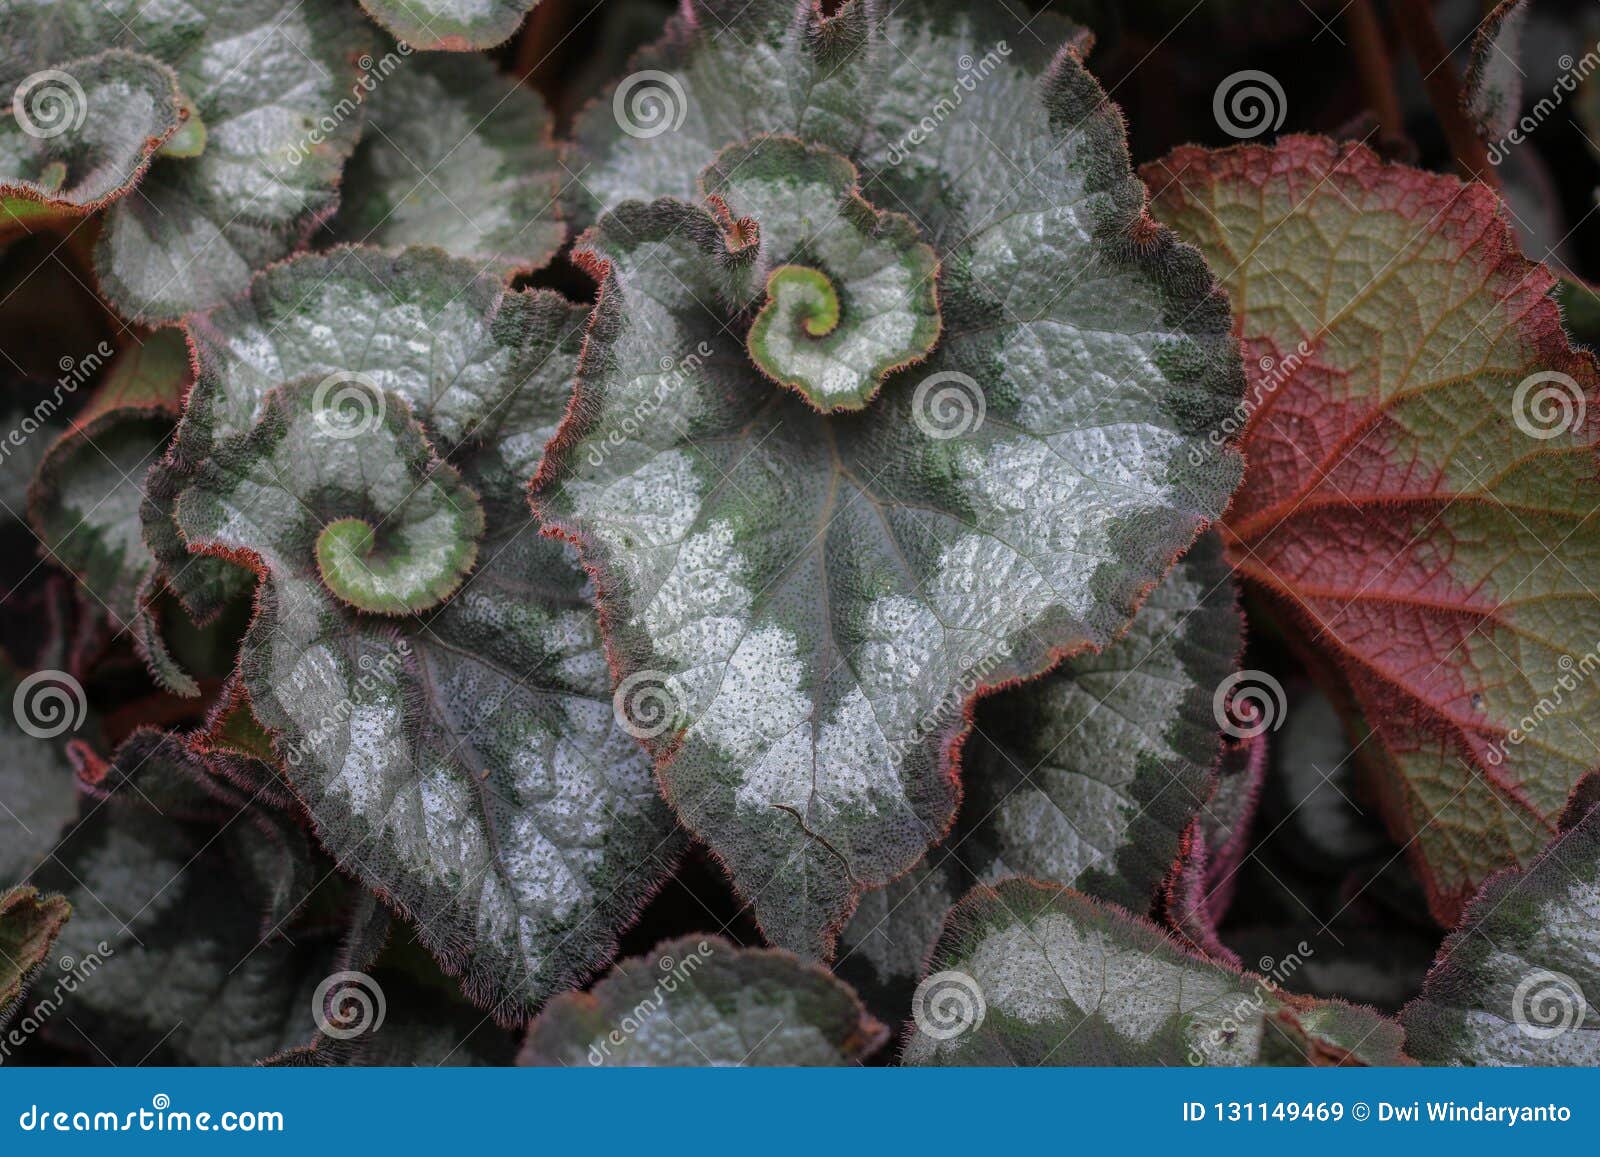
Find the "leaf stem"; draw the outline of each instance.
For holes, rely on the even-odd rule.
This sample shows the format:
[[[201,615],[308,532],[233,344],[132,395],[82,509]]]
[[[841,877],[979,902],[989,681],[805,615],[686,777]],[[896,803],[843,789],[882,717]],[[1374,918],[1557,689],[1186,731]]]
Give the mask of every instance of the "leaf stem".
[[[1489,161],[1485,145],[1466,114],[1462,86],[1446,45],[1435,21],[1429,0],[1393,0],[1393,12],[1402,36],[1420,71],[1434,109],[1459,169],[1468,179],[1477,179],[1497,189],[1501,188],[1498,176]]]
[[[1404,116],[1394,83],[1394,64],[1377,15],[1371,0],[1351,0],[1346,16],[1346,24],[1357,61],[1359,78],[1365,103],[1376,117],[1382,138],[1386,140],[1404,140],[1406,136]]]

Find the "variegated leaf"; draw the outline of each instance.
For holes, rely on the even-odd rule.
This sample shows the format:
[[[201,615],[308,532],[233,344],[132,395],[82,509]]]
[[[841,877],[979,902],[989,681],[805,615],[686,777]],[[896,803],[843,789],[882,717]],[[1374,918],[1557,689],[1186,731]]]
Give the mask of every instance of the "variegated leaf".
[[[349,248],[284,264],[264,275],[249,298],[192,324],[202,370],[169,461],[152,475],[152,536],[195,550],[249,559],[262,577],[258,614],[245,639],[241,670],[256,714],[276,734],[277,750],[327,849],[416,924],[419,937],[474,998],[508,1024],[605,963],[623,926],[657,887],[681,845],[643,754],[616,718],[592,608],[567,550],[539,535],[523,492],[565,402],[586,311],[549,292],[508,292],[498,277],[428,249],[393,255]]]
[[[719,937],[687,937],[662,944],[647,956],[623,961],[589,993],[569,993],[555,999],[531,1026],[520,1062],[532,1065],[659,1066],[810,1066],[858,1063],[885,1042],[887,1030],[872,1018],[846,986],[820,969],[781,951],[737,948]]]
[[[1189,953],[1152,924],[1069,890],[1012,879],[973,891],[951,914],[914,1003],[915,1029],[903,1055],[907,1064],[1020,1065],[1351,1065],[1404,1063],[1399,1025],[1366,1009],[1285,994],[1270,978],[1244,973]]]
[[[634,720],[658,760],[666,793],[688,826],[714,848],[774,943],[824,957],[861,891],[904,873],[951,824],[964,709],[984,691],[1115,639],[1169,563],[1224,506],[1240,469],[1230,449],[1189,467],[1195,436],[1230,410],[1240,382],[1223,303],[1202,263],[1145,218],[1117,117],[1070,50],[1057,55],[1003,9],[853,2],[827,18],[811,2],[761,0],[749,5],[693,0],[636,74],[581,119],[582,215],[607,210],[581,244],[603,285],[574,405],[535,487],[535,507],[552,530],[576,541],[596,573],[621,700],[666,709]],[[771,280],[764,239],[779,239],[771,260],[820,273],[839,297],[838,334],[868,334],[879,317],[894,317],[910,337],[832,346],[821,359],[859,412],[820,414],[771,380],[749,343],[765,309],[802,327],[833,322],[826,292],[802,273]],[[883,279],[852,295],[843,272],[819,257],[842,216],[889,242]],[[922,282],[899,275],[920,263],[901,214],[938,260],[939,342],[925,361],[872,385],[885,366],[919,357]],[[921,112],[961,83],[963,59],[984,76],[925,140]],[[767,164],[787,146],[771,136],[799,137],[806,161],[780,182]],[[659,130],[639,122],[646,80],[675,116]],[[853,170],[861,193],[822,194],[813,174]],[[729,156],[759,157],[746,188],[726,173]],[[714,34],[739,11],[739,40]],[[784,295],[820,295],[802,309]]]
[[[1491,879],[1468,906],[1459,927],[1446,939],[1417,999],[1402,1012],[1408,1052],[1428,1064],[1600,1066],[1600,807],[1590,807],[1586,816],[1567,826],[1526,870],[1510,869]]]

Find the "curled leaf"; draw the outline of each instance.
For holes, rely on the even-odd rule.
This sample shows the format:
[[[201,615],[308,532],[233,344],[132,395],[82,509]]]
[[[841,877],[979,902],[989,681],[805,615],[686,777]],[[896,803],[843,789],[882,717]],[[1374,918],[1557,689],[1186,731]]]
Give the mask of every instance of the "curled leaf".
[[[852,4],[827,17],[813,3],[761,0],[745,8],[740,46],[710,33],[732,6],[694,0],[647,57],[674,121],[660,133],[631,120],[628,81],[579,125],[587,213],[600,218],[579,249],[603,282],[573,405],[534,486],[533,505],[549,529],[576,542],[595,575],[621,698],[661,709],[633,721],[657,759],[664,790],[683,820],[724,862],[773,943],[824,958],[861,892],[905,873],[950,826],[956,801],[956,760],[972,700],[1114,639],[1177,554],[1222,510],[1240,469],[1230,450],[1189,467],[1193,438],[1229,410],[1240,382],[1222,302],[1201,262],[1146,218],[1117,117],[1071,51],[1053,54],[997,7]],[[770,282],[753,257],[772,239],[805,239],[856,201],[816,195],[816,186],[842,191],[847,160],[875,214],[908,212],[918,228],[914,245],[900,218],[873,217],[893,319],[913,336],[847,355],[856,406],[886,365],[916,357],[933,332],[918,278],[930,250],[939,262],[939,342],[924,362],[892,374],[860,412],[822,413],[768,381],[759,363],[788,358],[769,343],[781,320],[792,343],[834,323],[829,295],[812,275],[781,271],[765,343],[757,307]],[[985,76],[901,167],[889,152],[972,57],[985,58]],[[854,334],[850,281],[833,274],[838,335]],[[728,147],[757,159],[749,183],[711,166]],[[1010,163],[1029,168],[1030,180],[1001,189],[986,173]],[[825,272],[783,242],[773,260]]]
[[[753,222],[759,253],[745,256],[765,278],[765,302],[750,327],[746,345],[756,367],[779,383],[796,390],[817,410],[860,409],[868,403],[890,372],[925,358],[941,330],[936,285],[937,259],[907,216],[879,211],[861,197],[855,167],[841,155],[784,137],[759,137],[723,150],[700,180],[705,193],[741,222]]]
[[[177,521],[190,545],[228,557],[259,553],[267,570],[292,570],[311,559],[324,586],[342,601],[357,610],[394,615],[419,612],[437,605],[463,582],[476,558],[484,516],[477,497],[453,468],[439,461],[402,401],[363,385],[343,382],[337,396],[321,382],[303,382],[269,394],[252,435],[226,446],[200,469],[178,503]]]
[[[175,76],[169,67],[138,52],[113,50],[33,73],[15,84],[8,116],[0,117],[0,232],[86,215],[127,194],[143,176],[155,154],[181,125],[180,97]]]
[[[142,510],[146,536],[174,591],[198,620],[215,616],[233,592],[215,573],[194,565],[171,516],[184,465],[206,458],[217,444],[246,435],[260,419],[267,393],[286,382],[323,381],[332,423],[349,425],[359,439],[364,413],[377,417],[374,390],[403,398],[440,454],[448,458],[464,443],[495,439],[501,429],[531,470],[565,403],[569,383],[544,362],[549,351],[576,322],[575,311],[548,308],[548,295],[508,294],[501,277],[432,249],[408,249],[394,255],[361,246],[294,258],[264,272],[241,299],[186,322],[199,364],[200,382],[186,404],[186,418],[173,454],[176,471],[156,471],[149,480],[150,499]],[[518,428],[532,414],[540,421]]]
[[[641,751],[619,722],[583,576],[563,547],[540,536],[523,493],[564,405],[587,312],[550,292],[507,292],[499,277],[431,250],[393,255],[350,249],[295,260],[266,273],[247,299],[192,324],[202,370],[170,458],[152,475],[151,536],[167,545],[253,557],[262,576],[257,614],[244,640],[240,670],[256,716],[273,732],[277,752],[326,849],[416,925],[419,939],[503,1023],[520,1021],[551,994],[581,981],[608,960],[619,933],[659,884],[682,847]],[[375,530],[373,555],[362,555],[368,536],[350,517]],[[286,375],[302,381],[274,391],[270,382]],[[432,461],[434,446],[451,455],[452,466]],[[462,582],[470,546],[480,561]],[[397,588],[406,605],[380,605]]]
[[[101,290],[124,317],[163,322],[226,301],[246,289],[251,273],[284,256],[333,210],[341,168],[355,146],[361,123],[361,71],[372,66],[370,31],[353,5],[292,0],[195,0],[179,5],[142,3],[138,0],[17,0],[0,13],[0,39],[11,51],[0,81],[35,70],[61,69],[61,62],[106,48],[137,50],[171,68],[191,123],[204,124],[203,148],[195,131],[171,153],[157,156],[139,186],[139,197],[119,199],[109,210],[94,253]],[[89,103],[82,134],[91,133],[88,122],[124,115],[114,102]]]

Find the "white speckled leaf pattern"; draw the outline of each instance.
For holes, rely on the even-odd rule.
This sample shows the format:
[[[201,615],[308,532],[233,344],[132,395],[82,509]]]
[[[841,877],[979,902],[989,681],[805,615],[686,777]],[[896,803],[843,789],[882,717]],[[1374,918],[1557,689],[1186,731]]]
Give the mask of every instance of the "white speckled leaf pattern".
[[[970,887],[1017,875],[1058,884],[1144,912],[1178,855],[1180,839],[1211,793],[1220,740],[1212,708],[1214,690],[1232,670],[1243,645],[1243,621],[1216,535],[1206,535],[1168,574],[1136,616],[1127,634],[1103,652],[1070,659],[1048,675],[983,701],[963,751],[963,800],[953,833],[912,874],[868,895],[841,936],[841,945],[869,961],[881,982],[917,976],[947,908]]]
[[[908,1064],[969,1065],[1210,1065],[1401,1064],[1399,1025],[1367,1009],[1281,993],[1261,978],[1191,955],[1149,922],[1070,890],[1011,879],[993,888],[977,888],[953,910],[927,970],[930,975],[946,971],[963,973],[982,995],[985,1016],[967,1030],[941,1040],[919,1028],[910,1037],[902,1060]]]
[[[1590,781],[1588,794],[1574,797],[1591,803],[1586,817],[1564,829],[1526,871],[1510,869],[1492,878],[1465,911],[1462,922],[1443,944],[1419,998],[1402,1011],[1408,1052],[1425,1063],[1455,1065],[1600,1066],[1600,807],[1592,806],[1598,783]]]
[[[781,951],[737,948],[720,937],[687,937],[660,945],[646,957],[623,960],[589,993],[566,993],[552,1002],[530,1028],[520,1063],[531,1065],[692,1067],[767,1066],[832,1066],[857,1063],[872,1053],[887,1039],[887,1030],[867,1013],[850,989],[823,971]]]
[[[853,915],[840,932],[834,970],[869,996],[879,990],[903,996],[912,990],[942,929],[945,916],[965,892],[967,876],[954,852],[942,846],[930,849],[926,858],[907,873],[881,887],[864,892]]]
[[[110,209],[95,251],[100,287],[121,314],[143,321],[171,320],[230,299],[246,289],[252,272],[285,255],[333,210],[339,175],[362,126],[358,74],[375,38],[355,5],[336,0],[9,0],[0,16],[0,43],[17,46],[17,59],[0,80],[108,47],[136,49],[170,66],[205,130],[205,150],[196,157],[159,157],[144,178],[138,198],[125,198]]]
[[[349,240],[387,247],[421,244],[438,246],[453,255],[509,272],[533,270],[545,264],[565,238],[556,202],[558,163],[544,102],[533,89],[499,73],[491,62],[477,55],[412,55],[404,59],[369,97],[364,141],[346,168],[337,231]]]
[[[1148,222],[1116,115],[1073,55],[1053,55],[997,7],[970,12],[925,4],[848,6],[822,31],[805,32],[810,4],[750,4],[737,44],[704,31],[726,5],[691,4],[703,30],[677,20],[657,63],[674,61],[689,101],[683,130],[615,148],[589,134],[585,182],[607,203],[666,194],[694,197],[700,168],[751,130],[795,132],[856,162],[868,202],[910,214],[939,257],[943,339],[928,361],[893,376],[863,413],[819,416],[760,376],[719,293],[727,287],[728,244],[703,211],[675,201],[616,206],[583,244],[608,265],[573,408],[535,486],[535,507],[552,529],[575,539],[595,569],[618,673],[663,681],[680,712],[651,742],[667,795],[686,824],[715,850],[775,944],[824,958],[860,892],[905,872],[950,825],[956,794],[952,750],[976,690],[1040,672],[1063,653],[1101,647],[1122,631],[1145,593],[1226,502],[1241,469],[1228,447],[1188,462],[1201,431],[1227,413],[1242,384],[1225,304],[1197,255]],[[887,138],[921,120],[920,98],[954,82],[959,60],[1010,34],[1011,51],[924,145],[918,164],[884,169]],[[953,431],[918,424],[917,385],[941,372],[983,419]],[[907,53],[926,73],[915,78],[892,67]],[[1032,174],[1023,182],[994,179],[1014,166]],[[814,86],[813,52],[831,63]]]
[[[620,931],[668,871],[681,845],[642,750],[617,724],[595,617],[570,551],[539,535],[523,494],[566,397],[586,311],[549,291],[507,292],[496,277],[431,250],[387,256],[370,250],[346,250],[280,265],[259,282],[252,300],[194,324],[202,371],[170,460],[151,476],[189,547],[256,554],[264,573],[259,613],[246,637],[240,666],[258,717],[277,733],[278,750],[326,848],[416,924],[419,937],[474,998],[507,1024],[525,1017],[548,995],[579,982],[607,961]],[[447,601],[420,614],[378,617],[355,612],[320,581],[312,544],[327,521],[353,515],[380,526],[382,511],[339,493],[333,447],[307,439],[285,446],[274,473],[252,444],[269,445],[280,427],[275,398],[303,397],[319,373],[355,372],[391,389],[385,422],[409,407],[435,449],[447,452],[484,509],[475,569]],[[347,441],[370,481],[383,459],[385,424]],[[284,375],[299,379],[287,396],[260,391]],[[415,498],[403,486],[388,493],[396,513]]]
[[[1074,657],[1035,683],[1005,692],[982,705],[963,758],[965,789],[956,854],[982,884],[1013,874],[1055,882],[1142,912],[1177,856],[1179,839],[1209,798],[1220,740],[1212,701],[1217,688],[1234,668],[1245,640],[1235,587],[1215,534],[1202,539],[1153,592],[1124,637],[1100,654]]]

